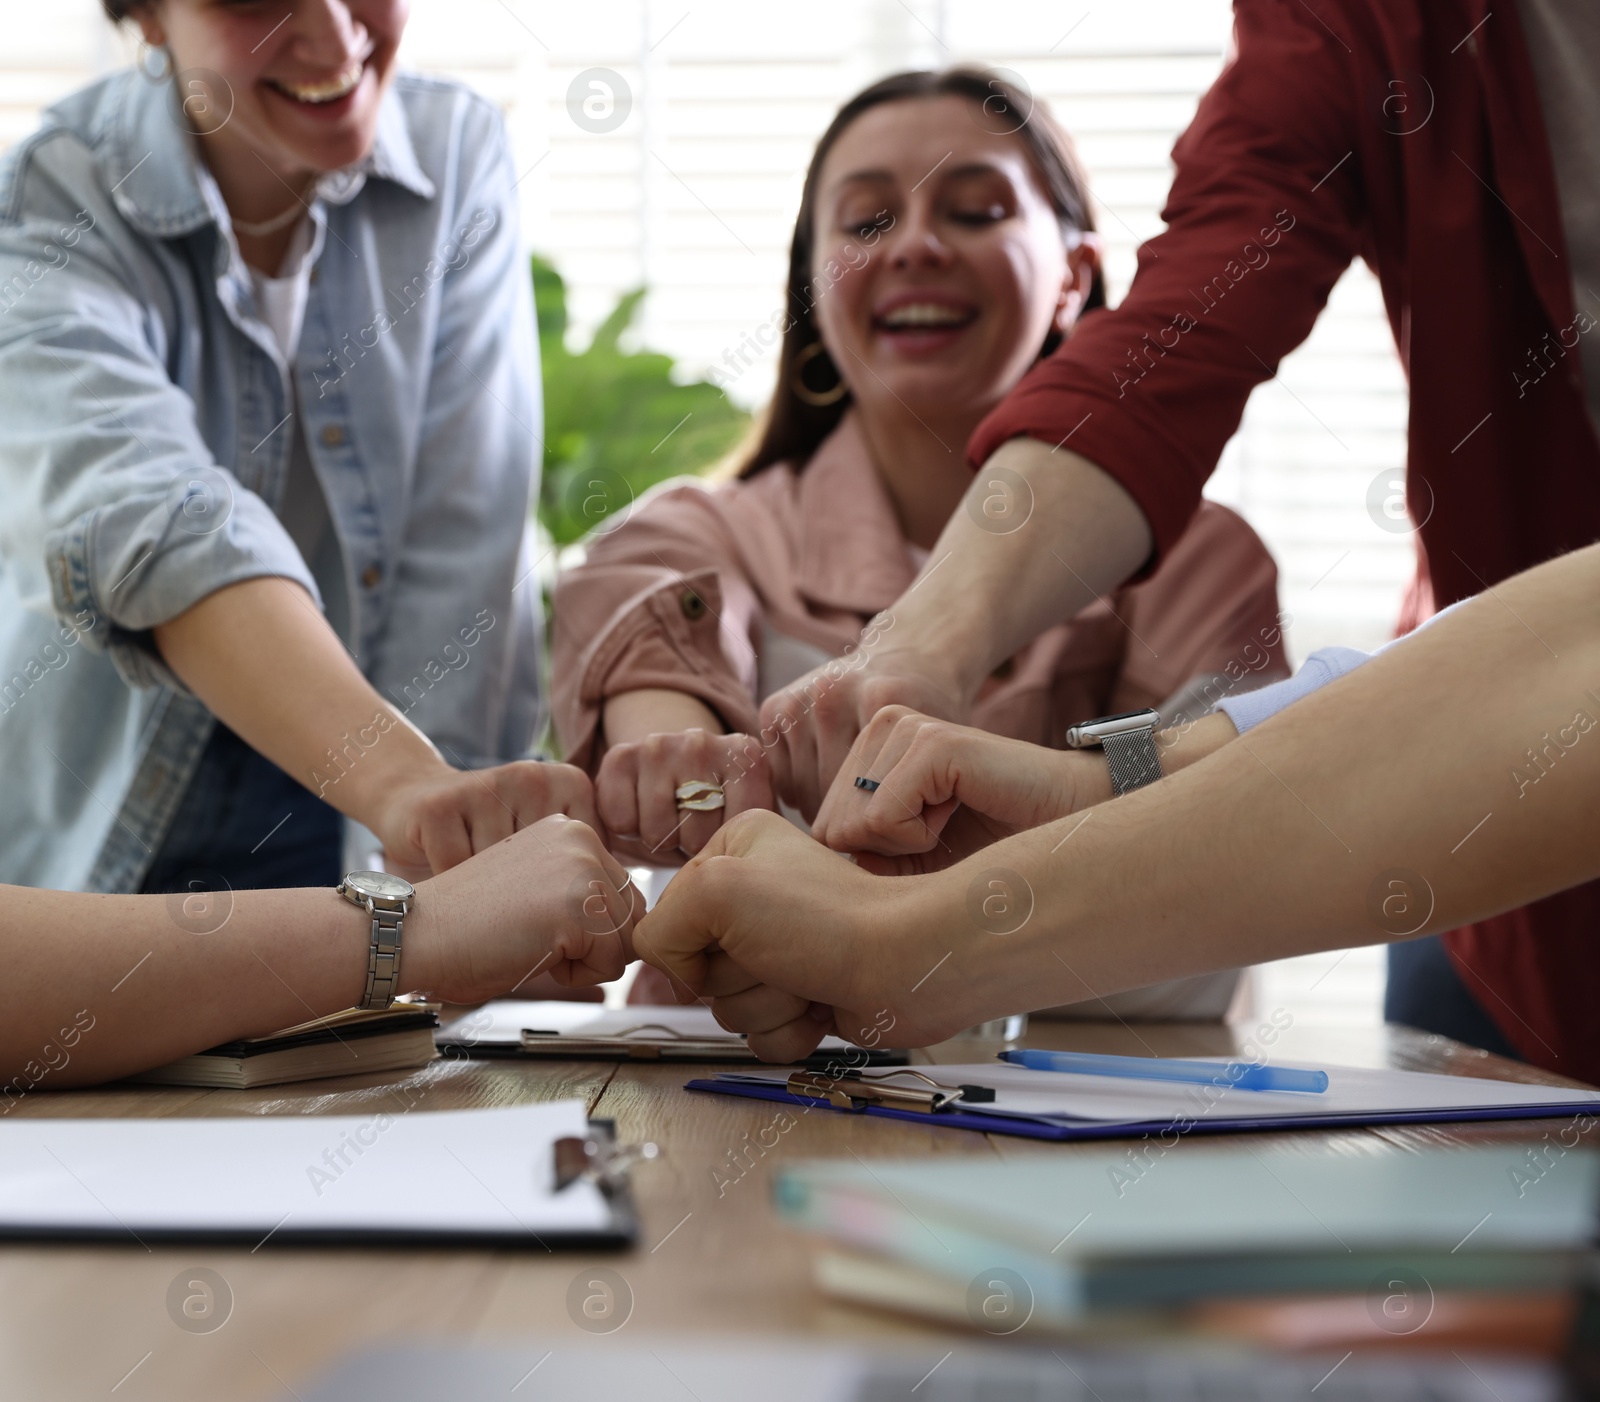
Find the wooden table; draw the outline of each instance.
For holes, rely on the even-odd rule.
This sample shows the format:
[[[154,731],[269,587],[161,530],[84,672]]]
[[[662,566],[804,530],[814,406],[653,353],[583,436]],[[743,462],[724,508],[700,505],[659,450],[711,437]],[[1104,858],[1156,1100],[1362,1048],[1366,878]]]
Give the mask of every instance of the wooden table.
[[[688,1070],[636,1065],[446,1061],[406,1077],[351,1078],[250,1092],[129,1089],[34,1094],[12,1113],[33,1116],[348,1114],[497,1106],[578,1096],[596,1116],[614,1118],[623,1141],[654,1140],[664,1155],[634,1175],[643,1234],[636,1250],[606,1257],[509,1251],[246,1250],[41,1247],[0,1247],[0,1398],[176,1401],[287,1398],[347,1350],[379,1340],[436,1338],[585,1340],[568,1313],[567,1290],[581,1269],[601,1264],[619,1273],[633,1296],[629,1338],[711,1332],[937,1340],[949,1331],[830,1303],[810,1287],[806,1243],[777,1223],[769,1205],[771,1167],[789,1157],[1106,1153],[1113,1145],[1055,1145],[827,1113],[801,1116],[762,1153],[760,1130],[773,1124],[776,1105],[684,1093]],[[1450,1072],[1576,1085],[1444,1040],[1393,1027],[1334,1029],[1290,1026],[1276,1044],[1283,1059]],[[1251,1037],[1253,1026],[1035,1023],[1029,1045],[1129,1053],[1230,1055]],[[1367,1155],[1441,1143],[1538,1141],[1557,1121],[1521,1121],[1508,1124],[1375,1129],[1316,1135],[1338,1152]],[[168,1315],[168,1286],[196,1266],[216,1271],[232,1294],[231,1315],[210,1333],[187,1332]],[[993,1048],[967,1042],[931,1049],[933,1060],[978,1060]]]

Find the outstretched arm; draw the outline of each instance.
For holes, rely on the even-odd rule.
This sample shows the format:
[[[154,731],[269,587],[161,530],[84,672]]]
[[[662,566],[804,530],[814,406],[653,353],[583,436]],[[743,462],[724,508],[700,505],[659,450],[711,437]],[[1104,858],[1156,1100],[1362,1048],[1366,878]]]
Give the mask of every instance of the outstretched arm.
[[[442,871],[555,811],[595,823],[588,777],[570,766],[522,762],[463,772],[446,763],[432,743],[369,683],[307,592],[294,580],[269,575],[220,588],[153,631],[156,646],[167,665],[225,724],[306,788],[379,835],[390,861],[406,868]]]
[[[861,865],[878,874],[907,875],[940,869],[1003,837],[1065,817],[1111,799],[1113,792],[1107,761],[1100,750],[1060,751],[931,718],[903,707],[889,706],[877,713],[862,732],[828,794],[813,827],[813,836],[836,850],[854,854]],[[1227,715],[1217,714],[1157,732],[1163,774],[1180,772],[1238,735]],[[855,782],[858,776],[877,786],[865,789]]]
[[[368,964],[370,919],[330,889],[121,896],[0,887],[0,953],[9,974],[6,1016],[0,1023],[0,1099],[9,1104],[33,1088],[57,1089],[126,1075],[236,1038],[261,1035],[354,1005],[362,995]],[[400,970],[401,985],[464,1004],[510,993],[551,972],[563,985],[589,985],[618,977],[628,959],[637,894],[589,826],[553,815],[421,885],[405,924]]]
[[[892,1040],[920,1044],[987,1018],[1265,959],[1443,931],[1600,876],[1600,738],[1585,741],[1600,719],[1600,547],[1590,547],[1513,578],[1168,780],[1059,822],[1017,834],[934,876],[878,879],[755,814],[722,831],[673,883],[637,933],[639,951],[700,991],[725,998],[724,1017],[751,1030],[763,1055],[792,1056],[822,1035],[812,1004],[828,1004],[843,1035],[862,1035],[894,1017]]]
[[[760,711],[763,732],[780,736],[771,753],[779,794],[813,818],[857,735],[883,706],[902,705],[945,719],[964,722],[983,683],[996,666],[1050,626],[1072,616],[1131,576],[1150,555],[1152,537],[1138,504],[1110,476],[1079,455],[1023,437],[1005,444],[978,472],[962,504],[950,517],[917,582],[864,632],[860,655],[848,665],[829,663],[768,698]]]

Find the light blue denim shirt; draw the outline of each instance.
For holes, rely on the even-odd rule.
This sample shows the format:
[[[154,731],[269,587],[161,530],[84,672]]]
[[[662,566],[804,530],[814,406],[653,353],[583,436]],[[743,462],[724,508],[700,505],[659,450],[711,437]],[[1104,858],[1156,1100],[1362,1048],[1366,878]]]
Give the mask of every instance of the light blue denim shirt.
[[[0,161],[0,881],[70,889],[134,891],[158,848],[216,722],[159,660],[150,632],[220,587],[257,576],[284,576],[316,593],[313,577],[278,517],[294,428],[302,430],[344,558],[350,646],[366,676],[461,768],[523,757],[541,719],[538,594],[524,540],[540,452],[540,398],[529,272],[519,249],[513,173],[500,116],[486,101],[451,83],[401,75],[384,101],[376,144],[360,167],[323,178],[312,206],[319,253],[292,372],[259,315],[219,192],[179,120],[172,87],[125,71],[69,97]]]

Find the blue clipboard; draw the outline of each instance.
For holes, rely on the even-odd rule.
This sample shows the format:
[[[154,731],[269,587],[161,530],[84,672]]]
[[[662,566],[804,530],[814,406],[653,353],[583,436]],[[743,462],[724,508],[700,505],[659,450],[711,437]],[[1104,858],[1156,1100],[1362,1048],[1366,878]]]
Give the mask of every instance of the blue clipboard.
[[[834,1105],[826,1098],[797,1095],[778,1084],[710,1078],[689,1080],[684,1089],[858,1115],[899,1120],[930,1126],[1058,1142],[1104,1140],[1156,1136],[1173,1131],[1173,1118],[1124,1122],[1088,1121],[1073,1123],[983,1113],[977,1110],[950,1108],[930,1112],[879,1105],[845,1108]],[[1579,1102],[1485,1108],[1330,1114],[1272,1118],[1241,1116],[1195,1119],[1182,1130],[1182,1134],[1248,1133],[1413,1124],[1555,1118],[1575,1113],[1594,1114],[1597,1108],[1593,1099]]]

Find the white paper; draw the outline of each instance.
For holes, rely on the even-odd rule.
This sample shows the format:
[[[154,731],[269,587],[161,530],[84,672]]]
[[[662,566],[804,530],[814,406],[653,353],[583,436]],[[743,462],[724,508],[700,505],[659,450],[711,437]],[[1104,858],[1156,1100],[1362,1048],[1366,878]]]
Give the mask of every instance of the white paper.
[[[440,1029],[440,1037],[470,1045],[485,1044],[519,1045],[524,1028],[534,1028],[561,1033],[569,1033],[606,1015],[607,1011],[602,1004],[559,1001],[503,1000],[486,1004]]]
[[[386,1111],[364,1116],[282,1116],[138,1119],[20,1119],[0,1127],[0,1228],[103,1230],[112,1234],[170,1231],[217,1231],[270,1234],[305,1230],[554,1234],[606,1229],[612,1212],[596,1187],[584,1180],[554,1192],[552,1146],[557,1138],[588,1133],[585,1102],[574,1100],[517,1107],[454,1111]]]
[[[443,1038],[469,1045],[520,1044],[522,1030],[531,1029],[578,1037],[610,1037],[626,1035],[636,1028],[639,1039],[649,1040],[654,1029],[670,1029],[661,1035],[743,1044],[744,1038],[719,1026],[710,1009],[702,1004],[680,1005],[635,1005],[609,1010],[600,1005],[553,1001],[525,1001],[503,1000],[484,1005],[441,1030]],[[821,1052],[845,1052],[851,1047],[836,1036],[823,1039]]]
[[[1108,1123],[1241,1118],[1281,1119],[1306,1116],[1584,1104],[1600,1105],[1600,1092],[1415,1072],[1324,1065],[1316,1068],[1328,1072],[1329,1088],[1320,1094],[1247,1090],[1234,1086],[1200,1085],[1041,1071],[1004,1063],[977,1063],[913,1067],[942,1086],[981,1085],[997,1091],[996,1101],[962,1107],[981,1113]],[[927,1083],[903,1076],[894,1083],[923,1088]],[[1230,1062],[1216,1059],[1219,1068]]]

